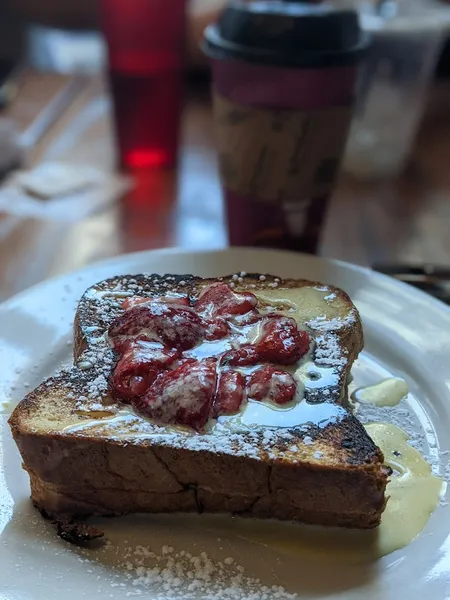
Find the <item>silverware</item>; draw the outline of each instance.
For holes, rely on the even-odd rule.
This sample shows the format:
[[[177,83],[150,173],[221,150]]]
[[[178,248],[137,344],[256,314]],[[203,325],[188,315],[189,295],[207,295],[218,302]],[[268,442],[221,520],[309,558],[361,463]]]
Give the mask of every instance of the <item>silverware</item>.
[[[414,286],[426,292],[444,302],[450,305],[450,268],[444,266],[425,264],[423,265],[374,265],[373,269],[393,277],[399,280]]]

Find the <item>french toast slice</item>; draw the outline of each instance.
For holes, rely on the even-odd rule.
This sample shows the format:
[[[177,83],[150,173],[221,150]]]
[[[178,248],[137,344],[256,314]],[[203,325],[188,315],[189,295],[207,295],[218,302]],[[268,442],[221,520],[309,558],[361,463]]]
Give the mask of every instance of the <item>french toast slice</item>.
[[[106,280],[88,289],[80,301],[74,321],[74,367],[47,380],[18,404],[9,422],[31,482],[32,500],[41,511],[54,515],[117,515],[134,512],[221,512],[298,521],[312,524],[367,528],[378,526],[384,506],[388,471],[383,465],[383,456],[359,422],[346,407],[347,381],[353,362],[364,344],[359,314],[347,295],[337,288],[303,280],[281,279],[274,276],[242,273],[217,280],[190,276],[158,275],[121,276]],[[117,360],[106,333],[114,320],[124,313],[123,300],[130,297],[161,297],[169,293],[186,294],[195,301],[203,288],[219,280],[238,292],[249,291],[257,297],[260,310],[291,316],[313,338],[312,350],[295,365],[298,386],[304,389],[304,398],[290,409],[277,409],[262,402],[249,402],[240,413],[215,420],[203,432],[157,423],[139,414],[111,394],[110,380]]]

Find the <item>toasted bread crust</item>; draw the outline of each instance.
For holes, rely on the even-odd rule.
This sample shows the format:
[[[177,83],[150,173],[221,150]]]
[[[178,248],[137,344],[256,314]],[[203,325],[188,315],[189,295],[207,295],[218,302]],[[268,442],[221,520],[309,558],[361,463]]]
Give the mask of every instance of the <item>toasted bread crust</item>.
[[[301,427],[267,433],[266,429],[231,435],[226,432],[186,436],[162,431],[136,415],[125,414],[127,430],[116,429],[124,408],[116,404],[104,389],[96,399],[106,417],[92,419],[93,410],[79,410],[79,396],[86,396],[99,369],[75,368],[46,381],[22,401],[11,416],[10,425],[31,481],[33,500],[38,507],[52,513],[93,514],[121,514],[129,512],[160,512],[189,511],[228,512],[301,521],[318,524],[368,528],[377,526],[384,508],[387,471],[383,466],[383,457],[362,426],[347,410],[339,405],[346,393],[346,382],[352,364],[363,344],[362,329],[358,313],[346,294],[338,289],[302,280],[280,280],[272,276],[246,275],[241,282],[235,277],[222,278],[239,289],[254,291],[312,288],[326,291],[342,308],[343,317],[333,322],[311,318],[307,324],[315,336],[317,364],[323,358],[326,368],[334,371],[331,384],[307,390],[307,400],[330,410],[326,424],[309,423]],[[86,290],[79,304],[74,325],[74,363],[90,362],[94,342],[100,348],[99,336],[121,310],[119,302],[111,302],[106,311],[100,299],[103,294],[113,294],[162,295],[170,289],[194,295],[212,281],[190,276],[139,276],[115,277]]]

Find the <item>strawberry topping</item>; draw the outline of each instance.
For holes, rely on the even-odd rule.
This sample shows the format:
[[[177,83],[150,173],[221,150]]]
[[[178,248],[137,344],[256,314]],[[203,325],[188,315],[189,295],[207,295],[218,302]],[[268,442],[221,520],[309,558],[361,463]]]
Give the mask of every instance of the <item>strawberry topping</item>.
[[[247,292],[233,292],[231,288],[225,283],[215,283],[205,288],[201,293],[195,306],[196,312],[206,317],[213,317],[220,316],[228,318],[234,315],[243,315],[253,310],[257,304],[257,299],[255,295]]]
[[[295,363],[308,351],[310,342],[309,334],[305,331],[299,330],[294,319],[282,316],[265,318],[262,327],[262,333],[260,338],[256,345],[256,349],[261,360],[284,365],[291,365]]]
[[[115,349],[121,352],[127,343],[133,339],[162,342],[164,345],[181,350],[186,350],[191,348],[201,341],[204,333],[204,327],[199,316],[190,308],[173,305],[169,305],[159,302],[154,301],[135,306],[126,311],[113,322],[109,329],[109,337]]]
[[[145,393],[148,388],[156,378],[162,369],[168,368],[180,355],[178,350],[165,348],[159,343],[140,341],[136,341],[128,344],[114,371],[112,379],[113,388],[118,395],[127,400]]]
[[[257,401],[269,400],[280,405],[286,404],[294,398],[296,390],[296,385],[292,375],[288,372],[277,369],[270,365],[266,365],[255,371],[250,377],[247,386],[247,393],[249,398]]]
[[[221,374],[217,384],[217,388],[213,405],[213,413],[215,417],[231,414],[238,412],[245,399],[245,380],[243,375],[236,371],[224,371]]]
[[[227,336],[231,333],[230,327],[225,319],[221,317],[218,317],[214,319],[204,319],[203,322],[205,326],[205,339],[209,341],[221,339]]]
[[[293,400],[296,393],[296,384],[293,375],[272,365],[292,365],[308,352],[310,341],[308,333],[299,329],[295,320],[278,314],[262,315],[258,309],[256,295],[246,292],[236,292],[226,283],[216,283],[204,288],[193,307],[187,295],[169,294],[158,298],[140,297],[126,298],[123,303],[124,313],[114,320],[108,331],[109,339],[119,359],[111,379],[113,394],[134,407],[137,412],[161,423],[182,425],[201,431],[211,418],[237,413],[247,400],[272,402],[283,405]],[[229,349],[215,357],[199,358],[208,345],[204,344],[200,353],[196,353],[195,346],[214,340],[225,340],[218,345]],[[263,364],[246,377],[235,368],[254,367]],[[183,353],[189,349],[188,357]]]
[[[213,398],[216,387],[216,360],[211,357],[202,361],[188,360],[176,369],[164,372],[159,376],[145,395],[132,401],[137,411],[159,422],[189,426],[197,430],[201,430],[210,418]]]
[[[223,354],[221,362],[222,365],[237,366],[251,366],[255,365],[260,361],[259,356],[257,351],[255,347],[249,344],[247,344],[237,349],[233,349],[228,351]]]

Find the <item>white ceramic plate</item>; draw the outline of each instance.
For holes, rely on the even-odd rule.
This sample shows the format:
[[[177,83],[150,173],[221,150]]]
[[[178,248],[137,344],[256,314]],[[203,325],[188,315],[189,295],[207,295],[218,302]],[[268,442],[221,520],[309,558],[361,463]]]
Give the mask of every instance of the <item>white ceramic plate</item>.
[[[163,598],[193,598],[195,592],[182,582],[178,585],[171,576],[159,575],[160,582],[153,586],[155,575],[148,571],[152,558],[146,555],[153,551],[160,556],[160,566],[184,549],[200,558],[192,559],[193,571],[199,571],[206,583],[199,597],[234,599],[241,598],[276,598],[276,589],[265,590],[261,585],[280,585],[304,598],[393,600],[398,598],[440,600],[450,597],[450,507],[444,502],[436,509],[422,534],[406,548],[395,552],[372,564],[352,565],[343,560],[333,561],[279,552],[269,545],[265,547],[207,527],[200,517],[193,517],[188,525],[176,517],[136,517],[105,521],[110,544],[100,550],[80,550],[61,541],[30,505],[27,475],[20,469],[20,460],[6,424],[7,412],[26,392],[71,357],[71,325],[77,301],[84,290],[96,281],[117,274],[146,272],[173,273],[191,273],[207,276],[239,272],[271,272],[283,276],[304,277],[340,286],[350,294],[364,318],[366,349],[352,371],[358,385],[370,384],[391,374],[402,376],[409,382],[410,394],[403,404],[413,416],[408,422],[417,443],[433,465],[444,476],[449,474],[448,457],[450,446],[450,310],[424,293],[385,277],[351,265],[283,252],[234,249],[209,253],[151,252],[124,256],[39,285],[15,297],[0,307],[0,400],[6,401],[2,421],[0,455],[0,600],[121,599],[128,597]],[[218,578],[225,569],[235,574],[234,589],[229,583],[218,584]],[[249,576],[253,595],[239,590]],[[219,588],[228,586],[228,593],[219,597]],[[200,555],[205,551],[212,562]],[[218,563],[227,558],[223,567]]]

